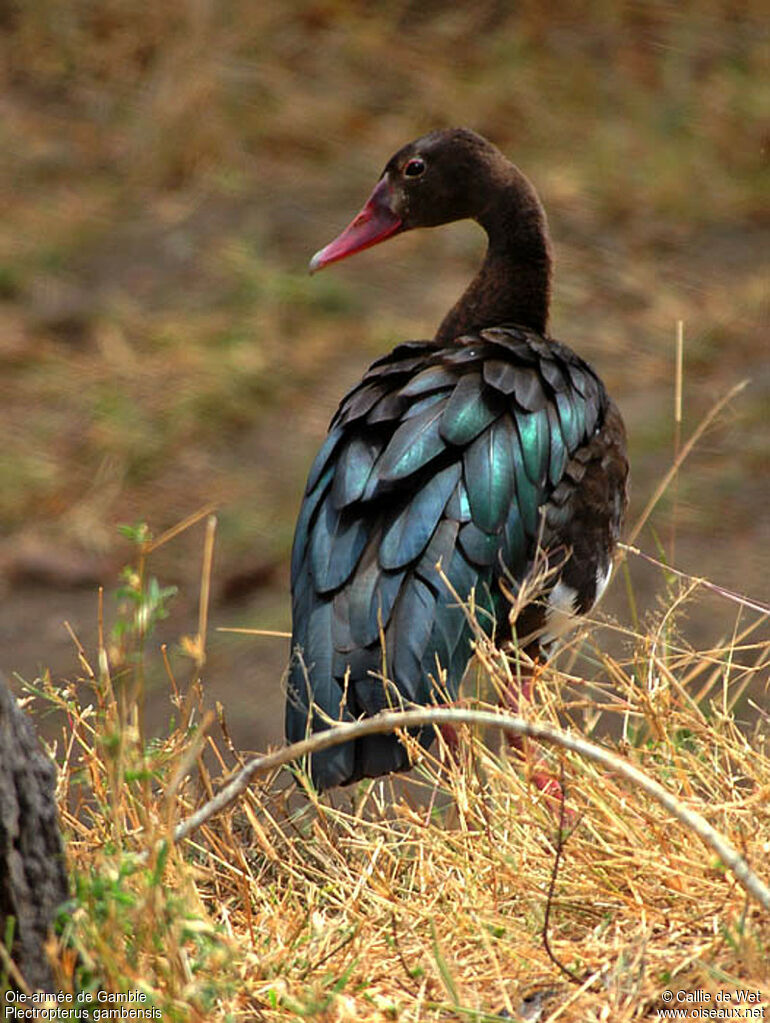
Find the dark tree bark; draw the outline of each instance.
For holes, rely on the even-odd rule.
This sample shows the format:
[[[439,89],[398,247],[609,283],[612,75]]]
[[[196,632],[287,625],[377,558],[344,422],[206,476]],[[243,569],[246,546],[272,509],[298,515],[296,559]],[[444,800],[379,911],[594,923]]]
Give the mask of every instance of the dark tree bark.
[[[11,956],[28,986],[35,990],[52,990],[53,978],[44,947],[56,908],[69,896],[62,844],[54,798],[55,766],[42,751],[31,723],[0,676],[0,941],[5,941],[11,917],[13,929]]]

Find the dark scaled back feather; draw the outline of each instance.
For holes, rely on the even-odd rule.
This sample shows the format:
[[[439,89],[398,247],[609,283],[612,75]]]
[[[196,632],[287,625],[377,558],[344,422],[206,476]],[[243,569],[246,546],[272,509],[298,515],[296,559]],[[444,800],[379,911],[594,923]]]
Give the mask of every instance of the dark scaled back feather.
[[[606,417],[609,404],[605,390],[591,368],[568,349],[525,328],[504,326],[465,335],[452,344],[409,342],[373,364],[362,381],[343,400],[312,469],[298,523],[292,558],[293,656],[289,674],[286,731],[293,742],[335,720],[349,720],[406,702],[428,704],[455,698],[471,653],[469,625],[456,597],[465,602],[473,591],[483,626],[504,633],[507,627],[498,581],[503,571],[519,581],[527,573],[544,527],[555,544],[570,524],[559,519],[576,484],[564,474],[575,453],[589,442]],[[408,767],[408,754],[395,736],[382,736],[347,744],[311,759],[315,784],[323,788]],[[433,738],[429,728],[417,736],[426,747]],[[565,501],[551,501],[563,487]],[[308,722],[310,701],[317,708]]]

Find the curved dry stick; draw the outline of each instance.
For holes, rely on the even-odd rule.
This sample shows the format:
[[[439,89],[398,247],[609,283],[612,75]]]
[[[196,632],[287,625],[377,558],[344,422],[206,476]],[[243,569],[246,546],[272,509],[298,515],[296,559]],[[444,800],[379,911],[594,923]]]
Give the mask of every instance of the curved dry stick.
[[[646,793],[697,835],[716,853],[747,893],[756,899],[770,911],[770,890],[723,835],[709,824],[702,815],[686,807],[664,787],[618,756],[582,738],[548,726],[497,712],[457,708],[427,708],[423,709],[384,713],[352,723],[341,723],[285,748],[252,759],[213,798],[174,829],[173,840],[177,843],[188,837],[210,818],[230,805],[245,790],[256,775],[350,740],[372,735],[423,726],[461,723],[498,727],[505,731],[555,745],[583,756],[620,775]]]

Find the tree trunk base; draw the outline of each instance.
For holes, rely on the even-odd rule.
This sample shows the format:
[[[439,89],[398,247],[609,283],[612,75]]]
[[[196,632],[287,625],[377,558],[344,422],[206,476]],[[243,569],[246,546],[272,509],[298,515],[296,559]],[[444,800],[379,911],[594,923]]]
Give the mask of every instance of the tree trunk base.
[[[53,978],[45,948],[53,916],[58,906],[68,898],[69,891],[55,801],[55,767],[42,751],[30,720],[19,708],[4,680],[0,676],[0,942],[5,942],[11,926],[13,935],[10,951],[12,960],[30,989],[51,991],[53,986]]]

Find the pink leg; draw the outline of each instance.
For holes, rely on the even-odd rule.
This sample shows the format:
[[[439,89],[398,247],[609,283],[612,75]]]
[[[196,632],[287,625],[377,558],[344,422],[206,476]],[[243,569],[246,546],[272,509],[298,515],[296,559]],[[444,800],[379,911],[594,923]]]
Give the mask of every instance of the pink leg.
[[[506,742],[523,762],[528,777],[538,790],[544,794],[552,807],[556,809],[565,798],[561,783],[551,772],[538,764],[538,759],[534,752],[536,746],[525,737],[506,733]],[[537,670],[537,663],[532,669],[520,667],[520,679],[516,680],[503,691],[500,697],[500,706],[517,715],[531,703],[534,695],[535,677]],[[567,812],[572,817],[572,812]]]
[[[443,724],[438,726],[441,735],[449,750],[452,754],[456,754],[459,746],[459,738],[456,729],[452,724]]]
[[[515,715],[520,714],[523,704],[524,708],[532,701],[534,693],[534,679],[530,670],[521,670],[520,677],[507,686],[500,695],[499,704],[502,709],[508,710]],[[523,736],[506,733],[506,740],[509,746],[517,752],[521,757],[525,759],[528,744],[528,740]]]
[[[557,812],[565,797],[561,783],[549,770],[538,766],[538,761],[533,752],[534,744],[523,736],[506,733],[506,741],[523,763],[529,780],[534,784],[537,790],[543,793],[552,809]],[[523,703],[524,708],[533,701],[536,668],[521,672],[521,678],[508,687],[500,696],[500,706],[518,715]],[[438,726],[451,758],[457,763],[459,759],[459,737],[454,726],[449,723]],[[566,814],[568,820],[574,819],[574,811],[567,809]]]

